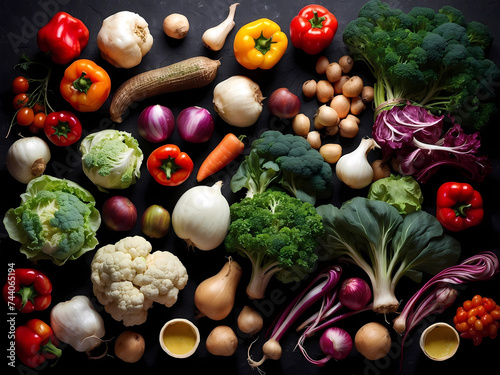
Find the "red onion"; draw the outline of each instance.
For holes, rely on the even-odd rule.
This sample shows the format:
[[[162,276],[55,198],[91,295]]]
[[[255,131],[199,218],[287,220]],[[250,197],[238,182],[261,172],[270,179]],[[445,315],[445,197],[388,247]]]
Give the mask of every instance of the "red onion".
[[[353,342],[351,337],[348,332],[341,328],[335,327],[329,327],[321,336],[319,345],[324,354],[334,359],[339,360],[346,358],[350,353],[353,346]]]
[[[180,137],[187,142],[200,143],[208,141],[212,136],[214,129],[214,123],[213,118],[209,111],[203,108],[196,106],[186,108],[180,112],[177,118],[177,126]]]
[[[365,307],[371,299],[372,295],[370,287],[365,280],[356,277],[352,277],[345,280],[342,284],[339,291],[339,300],[343,305],[352,310],[359,310]]]
[[[268,107],[271,114],[277,117],[282,118],[291,118],[298,114],[300,110],[301,105],[301,101],[296,95],[292,93],[286,88],[280,88],[275,90],[268,99]]]
[[[153,105],[144,109],[141,113],[138,120],[138,131],[141,136],[149,142],[158,143],[168,139],[172,134],[175,127],[175,119],[173,113],[169,108],[159,105]]]
[[[128,231],[133,228],[137,220],[137,211],[135,206],[128,198],[121,196],[113,196],[105,201],[102,208],[102,217],[103,221],[108,228],[115,231]]]

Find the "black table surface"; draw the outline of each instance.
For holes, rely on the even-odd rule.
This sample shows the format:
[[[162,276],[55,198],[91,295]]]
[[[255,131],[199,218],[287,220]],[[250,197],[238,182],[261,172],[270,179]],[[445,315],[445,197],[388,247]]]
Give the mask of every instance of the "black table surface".
[[[212,52],[203,46],[201,36],[206,29],[216,25],[226,17],[230,1],[142,1],[52,0],[44,1],[1,1],[4,11],[0,31],[2,49],[1,68],[0,154],[1,208],[2,217],[9,208],[18,206],[25,186],[10,176],[5,164],[5,156],[10,145],[21,136],[29,136],[27,129],[16,128],[5,138],[13,114],[11,82],[20,72],[14,68],[23,53],[33,57],[39,53],[36,43],[36,32],[56,11],[65,11],[82,20],[90,30],[90,40],[80,57],[92,59],[108,71],[112,81],[112,93],[127,79],[135,74],[200,55],[221,60],[221,66],[215,81],[206,87],[186,92],[161,95],[135,104],[121,125],[112,123],[108,114],[110,99],[95,113],[79,114],[86,134],[108,128],[128,131],[137,138],[146,158],[157,145],[143,140],[137,132],[137,119],[142,109],[151,104],[161,104],[170,108],[176,116],[184,108],[197,105],[208,109],[215,118],[215,133],[207,143],[196,145],[182,141],[176,130],[168,142],[177,144],[195,160],[195,171],[185,183],[176,187],[164,187],[153,181],[143,162],[141,179],[134,186],[108,193],[100,192],[82,172],[78,142],[66,148],[51,146],[52,158],[45,173],[77,182],[94,194],[98,210],[110,195],[125,195],[136,205],[139,215],[151,204],[160,204],[171,213],[177,200],[188,188],[198,185],[195,179],[197,169],[204,158],[228,132],[246,136],[246,145],[263,131],[269,129],[291,132],[290,122],[277,120],[271,116],[266,106],[256,124],[248,128],[237,128],[224,123],[215,113],[212,103],[213,88],[219,82],[235,74],[247,75],[260,85],[265,97],[275,89],[285,86],[301,97],[301,85],[308,79],[320,79],[314,68],[317,56],[309,56],[289,45],[281,61],[272,70],[248,70],[239,65],[234,58],[232,44],[237,29],[247,23],[263,17],[275,20],[289,36],[289,22],[307,2],[280,0],[242,0],[236,10],[235,26],[221,52]],[[212,251],[188,250],[172,229],[163,239],[149,239],[155,250],[167,250],[177,255],[187,268],[190,280],[171,309],[157,304],[150,308],[147,323],[129,328],[142,334],[146,341],[146,351],[140,362],[128,364],[113,356],[113,344],[111,340],[109,355],[99,360],[89,360],[86,355],[66,346],[56,366],[30,370],[16,360],[14,369],[7,365],[7,355],[2,356],[2,374],[104,374],[110,372],[156,374],[257,374],[247,363],[247,350],[253,339],[237,331],[236,318],[244,304],[252,306],[264,317],[265,327],[252,349],[253,358],[259,358],[266,331],[280,312],[307,283],[283,285],[273,279],[263,300],[251,301],[244,294],[250,271],[248,259],[237,258],[244,270],[233,311],[226,319],[216,322],[205,318],[197,319],[193,298],[197,285],[220,270],[227,256],[222,246]],[[283,355],[280,361],[268,361],[261,367],[267,374],[435,374],[448,373],[463,374],[499,367],[500,339],[487,339],[476,348],[470,340],[463,340],[456,356],[444,362],[433,362],[423,354],[418,343],[421,331],[432,322],[443,321],[450,323],[460,302],[477,294],[492,297],[500,303],[500,278],[498,274],[493,280],[458,287],[459,294],[456,302],[442,314],[430,316],[412,332],[405,346],[401,365],[401,339],[390,327],[390,318],[367,311],[338,324],[353,335],[360,326],[369,321],[379,321],[390,329],[393,341],[390,353],[379,361],[367,361],[355,350],[343,361],[330,361],[323,369],[310,364],[295,347],[298,336],[293,327],[282,339]],[[134,11],[146,19],[154,39],[153,47],[138,67],[118,70],[101,58],[95,39],[105,17],[122,10]],[[486,218],[480,226],[453,235],[461,242],[463,259],[479,251],[490,250],[499,255],[500,214],[499,131],[497,115],[483,135],[481,151],[490,157],[494,170],[482,183],[473,185],[484,195]],[[53,305],[79,294],[87,295],[104,318],[106,329],[105,339],[112,339],[128,328],[111,318],[93,295],[90,277],[90,263],[95,251],[90,251],[80,258],[59,267],[42,260],[35,265],[54,281]],[[436,10],[445,5],[452,5],[461,10],[467,19],[486,23],[495,37],[488,56],[500,65],[500,2],[489,0],[468,1],[422,0],[409,2],[392,0],[389,4],[407,11],[413,6],[427,6]],[[173,359],[161,350],[158,339],[159,331],[166,321],[180,317],[190,319],[199,327],[202,338],[198,351],[189,359]],[[364,0],[318,1],[335,14],[340,25],[332,44],[322,54],[335,62],[348,51],[341,40],[346,24],[355,18]],[[205,340],[211,330],[221,324],[231,326],[237,332],[239,343],[237,352],[231,357],[215,357],[206,351]],[[19,244],[9,238],[2,223],[0,234],[1,280],[6,280],[8,265],[12,263],[17,267],[35,266],[18,251]],[[423,209],[435,214],[435,198],[438,185],[450,179],[466,181],[457,170],[444,170],[421,186],[424,196]],[[162,27],[163,18],[174,12],[183,14],[190,20],[190,30],[184,40],[174,40],[165,36]],[[340,142],[345,153],[352,151],[363,137],[371,134],[373,111],[369,107],[361,116],[360,133],[354,139],[330,138],[326,142]],[[223,180],[223,194],[231,204],[242,197],[230,191],[229,181],[243,155],[237,161],[200,184],[208,185]],[[338,206],[349,198],[366,195],[368,189],[352,190],[334,178],[334,193],[328,201]],[[139,222],[130,232],[112,232],[102,225],[97,234],[100,246],[115,242],[128,235],[142,235]],[[422,286],[403,278],[395,291],[403,303]],[[51,101],[61,109],[72,109],[58,96],[57,83],[65,67],[56,67],[50,86],[55,88]],[[49,322],[50,308],[42,312],[15,316],[16,327],[34,316]],[[10,326],[7,305],[3,304],[2,344],[7,345]],[[319,104],[316,100],[302,100],[301,112],[312,118]],[[356,64],[353,71],[370,84],[374,79],[362,65]],[[318,336],[309,340],[307,347],[312,357],[319,358]],[[365,275],[358,269],[352,265],[344,270],[345,275]],[[380,155],[375,151],[368,157],[373,160]],[[327,264],[320,264],[314,274]]]

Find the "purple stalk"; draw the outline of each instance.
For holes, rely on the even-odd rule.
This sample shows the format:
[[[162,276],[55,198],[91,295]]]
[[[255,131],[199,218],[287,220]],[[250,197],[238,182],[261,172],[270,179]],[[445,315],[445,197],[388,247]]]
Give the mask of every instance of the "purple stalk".
[[[342,271],[341,267],[337,266],[333,266],[328,268],[314,278],[310,284],[298,295],[292,301],[283,312],[275,323],[270,337],[266,342],[274,341],[278,342],[291,326],[301,315],[304,311],[317,301],[329,293],[338,284]],[[260,361],[254,361],[251,357],[249,347],[247,360],[251,367],[258,367],[268,358],[265,353],[263,357]],[[317,283],[323,279],[322,283]]]
[[[402,341],[402,347],[403,349],[405,340],[411,330],[423,319],[429,315],[435,313],[441,313],[454,302],[457,294],[456,290],[446,284],[453,284],[457,285],[472,281],[485,281],[494,277],[499,271],[500,264],[496,255],[490,251],[485,251],[477,254],[465,260],[460,264],[446,268],[431,278],[418,292],[414,294],[406,304],[399,317],[394,320],[393,327],[397,332],[404,335]],[[433,287],[435,288],[417,306],[417,301]],[[401,353],[401,362],[403,356]]]
[[[270,338],[279,341],[281,338],[290,327],[300,316],[307,309],[318,300],[323,297],[337,285],[342,271],[339,266],[332,266],[320,274],[291,302],[281,315],[275,325]],[[313,287],[319,280],[325,278],[327,279],[313,288]]]

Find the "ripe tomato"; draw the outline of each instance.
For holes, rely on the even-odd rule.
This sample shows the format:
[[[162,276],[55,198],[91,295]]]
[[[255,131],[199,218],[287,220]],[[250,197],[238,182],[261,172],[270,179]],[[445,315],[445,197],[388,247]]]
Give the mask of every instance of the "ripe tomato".
[[[45,112],[45,108],[43,104],[38,102],[34,104],[32,108],[35,114],[41,112]]]
[[[32,124],[35,127],[39,129],[43,129],[46,116],[44,112],[37,112],[39,113],[35,113],[34,118]]]
[[[27,105],[29,101],[29,98],[27,94],[25,93],[18,93],[14,98],[12,104],[15,110],[16,109],[17,110]]]
[[[24,77],[22,76],[18,76],[13,80],[12,87],[12,91],[16,94],[22,93],[26,93],[27,92],[29,88],[29,84],[28,80]]]
[[[31,124],[33,122],[34,118],[34,113],[32,109],[27,107],[23,107],[17,112],[16,119],[17,123],[22,126],[27,126]]]

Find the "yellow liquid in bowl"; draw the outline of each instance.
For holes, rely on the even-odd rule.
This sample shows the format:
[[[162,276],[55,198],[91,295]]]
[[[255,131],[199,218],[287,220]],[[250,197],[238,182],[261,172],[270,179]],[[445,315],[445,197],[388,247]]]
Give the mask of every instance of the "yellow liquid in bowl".
[[[449,327],[438,326],[430,331],[425,338],[424,347],[426,351],[431,357],[436,358],[443,358],[448,356],[452,354],[456,348],[458,344],[456,336],[453,331],[450,330]]]
[[[171,324],[166,327],[163,336],[163,340],[164,344],[168,350],[172,353],[176,355],[181,355],[185,354],[189,352],[193,349],[195,345],[197,340],[197,336],[193,330],[188,324],[181,322],[176,322]]]

